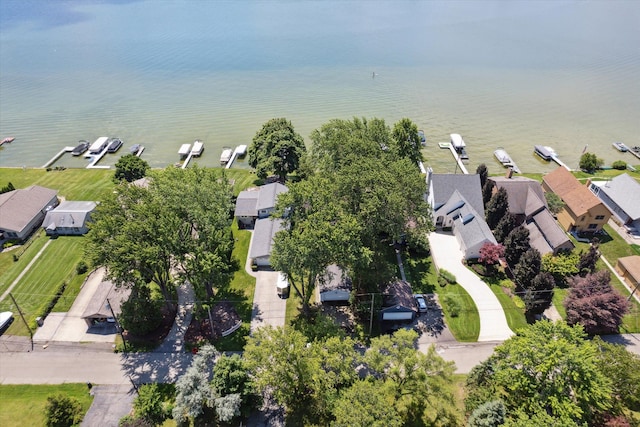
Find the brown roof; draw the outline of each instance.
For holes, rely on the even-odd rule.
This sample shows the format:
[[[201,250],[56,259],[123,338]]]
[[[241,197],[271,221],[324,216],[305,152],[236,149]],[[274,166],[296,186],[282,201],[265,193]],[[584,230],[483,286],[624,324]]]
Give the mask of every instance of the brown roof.
[[[619,258],[617,262],[619,265],[623,266],[635,281],[640,283],[640,256],[636,255],[632,255],[634,256],[630,256]]]
[[[45,211],[51,201],[57,194],[57,190],[50,189],[39,186],[33,185],[24,189],[14,190],[6,193],[0,194],[0,229],[21,232],[34,218],[38,214]]]
[[[489,179],[494,182],[497,188],[504,188],[507,193],[509,210],[512,214],[519,215],[523,214],[527,216],[532,215],[541,209],[546,208],[546,201],[542,187],[538,181],[524,177],[514,177],[510,178],[502,177],[490,177]]]
[[[543,180],[552,191],[560,197],[567,206],[577,217],[585,214],[592,208],[601,204],[601,202],[586,186],[581,184],[570,172],[563,167],[558,167],[557,169],[543,177]]]

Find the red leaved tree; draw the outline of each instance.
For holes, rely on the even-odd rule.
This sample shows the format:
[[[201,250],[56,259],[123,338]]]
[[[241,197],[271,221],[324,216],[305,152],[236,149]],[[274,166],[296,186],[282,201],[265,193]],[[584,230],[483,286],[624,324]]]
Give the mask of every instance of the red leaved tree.
[[[486,266],[488,272],[493,272],[500,259],[504,257],[505,251],[505,247],[501,244],[493,244],[487,241],[481,248],[479,252],[480,256],[478,261]]]
[[[608,271],[604,270],[593,274],[588,274],[584,277],[576,276],[568,280],[571,288],[567,298],[563,301],[567,314],[566,320],[569,325],[581,324],[589,335],[597,334],[618,333],[622,319],[629,309],[629,302],[610,285],[610,276]]]

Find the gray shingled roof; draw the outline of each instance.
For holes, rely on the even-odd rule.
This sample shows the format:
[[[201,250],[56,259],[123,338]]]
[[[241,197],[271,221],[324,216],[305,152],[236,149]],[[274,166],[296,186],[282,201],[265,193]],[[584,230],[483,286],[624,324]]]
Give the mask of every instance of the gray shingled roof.
[[[482,199],[482,190],[480,184],[480,176],[476,174],[471,175],[459,174],[432,174],[431,179],[433,192],[432,196],[434,201],[434,209],[446,203],[450,199],[452,194],[457,190],[473,208],[477,212],[484,212],[484,205]]]
[[[387,284],[384,287],[383,293],[391,297],[390,299],[393,305],[387,309],[383,309],[383,311],[400,306],[413,311],[416,311],[416,304],[414,300],[410,283],[401,280],[397,280]]]
[[[256,258],[270,255],[272,250],[274,237],[277,232],[283,229],[283,221],[280,219],[264,218],[256,221],[253,233],[249,258]]]
[[[489,179],[499,188],[504,188],[507,192],[509,208],[509,212],[518,215],[522,214],[529,216],[541,209],[546,207],[546,200],[544,196],[544,192],[540,183],[532,179],[524,177],[514,177],[510,178],[502,177],[490,177]]]
[[[130,289],[124,288],[117,288],[111,281],[104,281],[99,284],[95,290],[93,295],[81,317],[84,318],[109,318],[113,316],[110,309],[112,309],[114,313],[117,317],[121,312],[121,305],[130,295]],[[111,308],[107,305],[107,298],[111,306]]]
[[[96,208],[96,203],[92,201],[66,201],[61,203],[54,209],[48,212],[46,215],[42,226],[47,229],[55,229],[59,227],[83,227],[90,218],[90,213]]]
[[[532,222],[525,224],[525,228],[527,228],[529,232],[529,236],[530,246],[538,250],[538,252],[542,255],[553,252],[553,248],[549,245],[541,231],[535,222]]]
[[[337,265],[333,264],[327,267],[322,275],[319,275],[318,280],[319,291],[322,292],[333,290],[352,290],[352,283],[350,278],[346,274],[342,268]]]
[[[451,196],[447,203],[437,210],[440,214],[445,214],[451,218],[459,217],[455,222],[454,232],[463,240],[466,247],[471,248],[484,241],[489,241],[494,244],[497,243],[482,214],[477,212],[469,202],[456,190]]]
[[[240,192],[236,200],[236,204],[234,214],[234,216],[238,217],[242,217],[246,216],[251,217],[257,217],[257,208],[256,208],[259,192],[256,188],[252,190],[245,190]]]
[[[536,248],[542,254],[548,253],[566,245],[570,240],[564,231],[562,230],[548,210],[542,210],[531,218],[526,225],[530,232],[530,240],[531,246]]]
[[[640,183],[627,174],[625,173],[614,178],[604,185],[599,186],[601,192],[603,192],[617,204],[628,216],[634,220],[640,219]]]
[[[269,209],[274,207],[277,199],[277,196],[282,193],[288,191],[287,187],[279,183],[272,183],[260,187],[260,190],[256,206],[257,211],[264,209]]]
[[[46,209],[50,201],[57,195],[58,191],[39,186],[33,185],[24,189],[18,189],[6,193],[0,194],[0,229],[18,232],[22,231],[38,214]]]

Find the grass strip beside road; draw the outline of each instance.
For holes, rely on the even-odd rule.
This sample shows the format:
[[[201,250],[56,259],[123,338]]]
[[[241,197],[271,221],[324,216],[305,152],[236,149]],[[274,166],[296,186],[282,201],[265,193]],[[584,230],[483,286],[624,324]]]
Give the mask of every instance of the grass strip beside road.
[[[61,393],[60,394],[77,399],[82,405],[82,413],[86,414],[93,400],[93,396],[89,395],[86,384],[78,384],[66,383],[68,384],[50,385],[0,385],[0,399],[2,403],[0,406],[0,426],[22,427],[41,426],[46,425],[45,409],[47,402],[47,397]]]
[[[436,286],[436,292],[438,295],[440,304],[444,313],[446,322],[449,329],[456,339],[461,342],[476,342],[478,338],[480,330],[480,322],[479,313],[476,305],[471,297],[463,287],[458,284],[449,284],[443,287],[441,286]],[[455,317],[451,315],[450,311],[444,302],[447,296],[456,300],[460,307],[459,314]]]

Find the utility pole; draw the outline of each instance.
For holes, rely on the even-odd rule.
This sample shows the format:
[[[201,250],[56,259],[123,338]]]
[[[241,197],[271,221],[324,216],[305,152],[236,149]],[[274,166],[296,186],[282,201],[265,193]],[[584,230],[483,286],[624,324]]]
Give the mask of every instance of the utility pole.
[[[370,318],[370,337],[372,334],[372,325],[373,321],[374,303],[375,295],[373,292],[371,295],[371,299]]]
[[[118,331],[122,339],[123,343],[124,350],[126,353],[127,349],[127,346],[126,341],[124,337],[122,328],[121,328],[110,303],[109,299],[108,298],[106,299],[107,305],[109,309],[115,322]]]
[[[15,299],[11,293],[8,293],[17,309],[20,316],[23,322],[27,328],[29,332],[30,336],[31,348],[32,352],[34,349],[33,334],[31,329],[26,321],[22,312]]]

